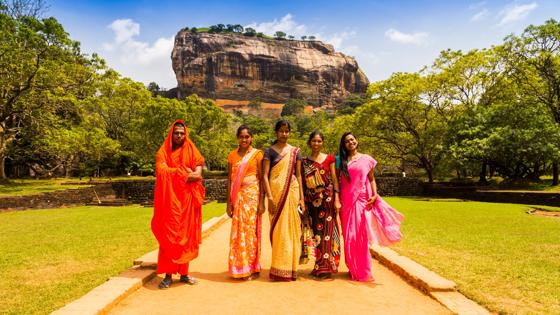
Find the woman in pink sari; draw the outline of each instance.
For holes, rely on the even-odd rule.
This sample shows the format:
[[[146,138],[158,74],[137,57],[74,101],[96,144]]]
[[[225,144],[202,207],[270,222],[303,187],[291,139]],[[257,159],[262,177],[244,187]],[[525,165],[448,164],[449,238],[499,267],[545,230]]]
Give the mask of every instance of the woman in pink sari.
[[[341,217],[345,254],[345,262],[349,269],[352,280],[361,281],[374,281],[372,270],[372,260],[369,250],[370,244],[377,244],[383,246],[387,246],[397,242],[401,239],[400,225],[404,219],[403,215],[398,212],[386,203],[377,193],[377,188],[374,176],[374,168],[377,163],[370,155],[358,153],[358,140],[350,133],[344,133],[341,139],[339,149],[340,190],[341,205]]]
[[[239,142],[239,147],[228,155],[228,186],[227,213],[232,219],[230,238],[230,247],[228,259],[228,268],[231,276],[238,279],[251,280],[259,276],[261,266],[259,262],[261,233],[261,215],[264,211],[264,205],[262,201],[261,186],[261,167],[263,156],[262,151],[256,149],[251,146],[252,138],[252,131],[248,126],[242,125],[238,129],[236,134]]]

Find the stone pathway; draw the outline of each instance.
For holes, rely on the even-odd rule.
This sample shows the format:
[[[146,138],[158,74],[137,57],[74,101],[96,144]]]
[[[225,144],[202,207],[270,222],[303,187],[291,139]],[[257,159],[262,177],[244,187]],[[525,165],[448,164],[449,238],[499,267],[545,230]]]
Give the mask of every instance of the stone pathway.
[[[308,276],[313,266],[312,262],[300,266],[298,281],[286,283],[269,281],[268,276],[271,251],[267,232],[269,228],[268,220],[264,220],[261,261],[264,269],[259,279],[248,282],[231,279],[227,272],[227,261],[229,234],[231,221],[229,219],[202,242],[200,255],[191,265],[191,274],[199,279],[199,286],[190,286],[175,282],[169,290],[158,290],[157,285],[162,278],[158,277],[147,283],[137,291],[119,303],[110,313],[115,314],[305,314],[313,314],[323,312],[339,314],[452,314],[449,310],[411,286],[389,270],[374,260],[374,274],[376,278],[375,284],[349,281],[348,270],[342,260],[339,273],[333,281],[316,281]]]

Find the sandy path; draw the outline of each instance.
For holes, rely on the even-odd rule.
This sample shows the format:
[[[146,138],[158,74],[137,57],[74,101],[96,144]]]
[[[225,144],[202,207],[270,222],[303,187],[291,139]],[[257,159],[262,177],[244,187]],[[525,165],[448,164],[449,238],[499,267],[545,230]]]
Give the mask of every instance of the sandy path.
[[[151,281],[120,303],[112,310],[111,314],[295,314],[326,312],[338,314],[451,314],[448,310],[435,301],[412,287],[390,271],[374,261],[375,284],[361,283],[350,281],[347,268],[342,260],[340,270],[333,281],[316,281],[308,276],[313,266],[312,262],[300,266],[299,277],[296,282],[270,282],[268,278],[271,251],[268,236],[269,224],[264,219],[261,262],[264,269],[259,279],[248,282],[230,279],[227,272],[227,261],[229,234],[231,221],[227,221],[203,241],[199,257],[191,265],[191,274],[199,279],[199,285],[193,287],[176,282],[168,290],[158,290],[157,285],[162,278],[158,277]]]

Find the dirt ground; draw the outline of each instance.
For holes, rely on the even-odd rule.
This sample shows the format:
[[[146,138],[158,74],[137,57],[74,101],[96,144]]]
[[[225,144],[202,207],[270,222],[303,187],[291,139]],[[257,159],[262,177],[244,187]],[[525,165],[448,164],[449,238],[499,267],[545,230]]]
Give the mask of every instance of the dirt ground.
[[[227,220],[201,244],[200,255],[190,266],[191,275],[199,279],[199,285],[191,286],[176,282],[168,290],[160,290],[156,287],[162,279],[161,275],[148,283],[120,303],[112,310],[111,314],[308,314],[324,312],[339,314],[451,314],[451,312],[429,297],[409,285],[386,268],[374,261],[374,269],[375,283],[362,283],[350,281],[347,268],[342,260],[339,272],[331,281],[317,281],[308,276],[313,267],[312,261],[305,265],[300,265],[298,281],[292,282],[271,282],[268,277],[271,251],[268,235],[269,226],[268,221],[264,219],[261,261],[263,268],[260,278],[252,281],[235,280],[229,277],[227,270],[227,262],[229,235],[231,221]]]

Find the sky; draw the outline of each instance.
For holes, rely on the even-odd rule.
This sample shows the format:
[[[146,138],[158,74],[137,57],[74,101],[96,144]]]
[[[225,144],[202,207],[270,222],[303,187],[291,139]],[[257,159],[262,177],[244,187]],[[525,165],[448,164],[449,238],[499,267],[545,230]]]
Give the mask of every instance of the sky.
[[[387,79],[393,72],[414,72],[432,63],[442,50],[450,49],[466,51],[501,44],[504,37],[512,33],[518,35],[530,24],[539,25],[552,18],[560,19],[560,0],[508,1],[378,1],[374,0],[334,1],[242,1],[233,0],[225,1],[173,1],[169,0],[149,1],[81,1],[51,0],[46,15],[55,17],[75,41],[80,41],[83,52],[90,54],[95,52],[106,60],[108,65],[126,76],[143,83],[156,82],[161,87],[169,89],[177,85],[170,58],[175,34],[184,27],[201,27],[219,24],[240,24],[272,36],[278,30],[299,38],[303,35],[313,35],[325,42],[332,44],[336,50],[354,57],[371,82]]]

